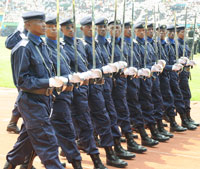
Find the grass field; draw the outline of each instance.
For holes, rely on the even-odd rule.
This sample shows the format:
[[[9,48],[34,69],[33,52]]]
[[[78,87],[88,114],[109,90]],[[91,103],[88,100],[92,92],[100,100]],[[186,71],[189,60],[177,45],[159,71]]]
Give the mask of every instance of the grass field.
[[[6,49],[5,46],[5,37],[0,37],[0,74],[0,87],[4,87],[13,88],[14,86],[12,78],[11,68],[10,61],[10,50]],[[192,76],[192,80],[190,81],[190,85],[192,93],[192,100],[195,101],[200,101],[200,54],[195,56],[195,61],[197,62],[197,66],[196,66],[191,70]]]

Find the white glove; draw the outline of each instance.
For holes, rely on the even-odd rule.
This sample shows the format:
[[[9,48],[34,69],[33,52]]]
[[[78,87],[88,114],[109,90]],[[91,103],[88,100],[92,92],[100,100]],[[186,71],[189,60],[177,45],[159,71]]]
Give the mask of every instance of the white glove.
[[[69,78],[69,82],[74,83],[78,83],[84,80],[85,79],[81,79],[80,74],[81,73],[75,73],[73,74],[68,76]]]
[[[92,75],[93,80],[94,79],[98,78],[102,78],[102,73],[100,69],[91,69]]]
[[[150,69],[146,68],[143,68],[142,72],[143,70],[143,75],[146,77],[150,77],[151,76],[151,72]]]
[[[178,71],[182,69],[183,67],[183,65],[178,63],[177,63],[173,65],[172,68],[173,71]]]
[[[134,76],[137,75],[137,68],[133,67],[129,67],[128,70],[129,70],[129,74],[130,76]]]
[[[158,60],[158,64],[160,65],[164,68],[166,65],[166,61],[164,60]]]
[[[158,64],[156,64],[151,67],[151,72],[162,72],[162,66]]]
[[[60,78],[59,80],[59,77],[55,76],[57,77],[53,77],[49,79],[49,87],[59,87],[63,86],[63,82]]]
[[[66,85],[68,82],[68,78],[61,76],[57,77],[62,81],[64,82],[62,83]]]
[[[102,68],[104,74],[112,73],[112,70],[110,66],[108,65],[104,66]]]
[[[123,68],[127,67],[127,63],[124,61],[119,61],[117,62],[119,66],[118,65],[119,69],[123,69]],[[115,63],[116,63],[116,62],[115,61]]]
[[[138,78],[140,76],[144,76],[143,71],[143,69],[139,69],[137,74]]]
[[[185,65],[188,66],[195,66],[196,64],[197,63],[193,60],[189,60],[189,62]]]
[[[91,77],[91,71],[86,71],[88,72],[84,72],[80,73],[80,78],[85,80],[89,80]]]
[[[187,57],[181,57],[181,60],[182,58],[185,62],[185,64],[190,61],[189,60]]]
[[[129,70],[130,69],[126,68],[123,73],[125,74],[123,75],[129,75]]]
[[[109,63],[111,64],[107,64],[111,67],[112,73],[114,73],[119,71],[118,65],[117,67],[114,63],[113,63]]]

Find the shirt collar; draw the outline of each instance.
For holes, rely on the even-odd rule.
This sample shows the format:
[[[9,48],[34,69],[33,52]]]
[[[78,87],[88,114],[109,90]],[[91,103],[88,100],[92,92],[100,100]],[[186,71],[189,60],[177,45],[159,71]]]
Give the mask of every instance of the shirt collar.
[[[178,40],[182,45],[184,42],[184,40],[180,38],[178,38]]]
[[[91,45],[92,43],[92,37],[85,36],[84,38],[86,42],[90,43]]]
[[[153,39],[147,36],[147,41],[151,43],[153,42]]]
[[[105,44],[106,42],[106,38],[103,36],[99,35],[98,34],[97,39],[100,44]]]
[[[175,44],[175,40],[170,38],[168,38],[168,39],[171,44]]]
[[[161,44],[166,44],[166,41],[165,40],[161,40]]]
[[[28,38],[38,46],[39,46],[40,43],[44,41],[40,38],[40,36],[35,35],[30,32],[28,34]]]
[[[142,39],[138,37],[136,37],[136,40],[141,43],[144,44],[145,43],[145,39],[143,37]]]
[[[74,45],[74,38],[72,37],[73,38],[65,36],[64,35],[64,40],[65,42],[71,44],[69,45]]]
[[[47,36],[46,40],[47,44],[48,45],[54,48],[57,48],[57,40],[55,40],[49,39]]]
[[[124,37],[124,41],[130,44],[131,44],[131,38],[128,37]]]

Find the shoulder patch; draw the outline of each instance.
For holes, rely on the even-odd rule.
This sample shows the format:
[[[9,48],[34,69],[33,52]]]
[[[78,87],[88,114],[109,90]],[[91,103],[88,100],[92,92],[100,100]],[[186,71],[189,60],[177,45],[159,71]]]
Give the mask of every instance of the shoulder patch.
[[[11,54],[13,54],[19,47],[24,46],[24,47],[28,44],[29,40],[26,38],[23,39],[15,45],[16,46],[12,49]]]

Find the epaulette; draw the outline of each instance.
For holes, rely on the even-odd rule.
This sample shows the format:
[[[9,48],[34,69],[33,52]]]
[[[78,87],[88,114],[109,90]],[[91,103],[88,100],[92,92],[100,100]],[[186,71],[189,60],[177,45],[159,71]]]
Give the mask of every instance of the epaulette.
[[[16,46],[12,49],[11,54],[13,54],[19,47],[24,46],[25,47],[28,43],[29,42],[28,38],[25,38],[23,39],[15,45]]]

